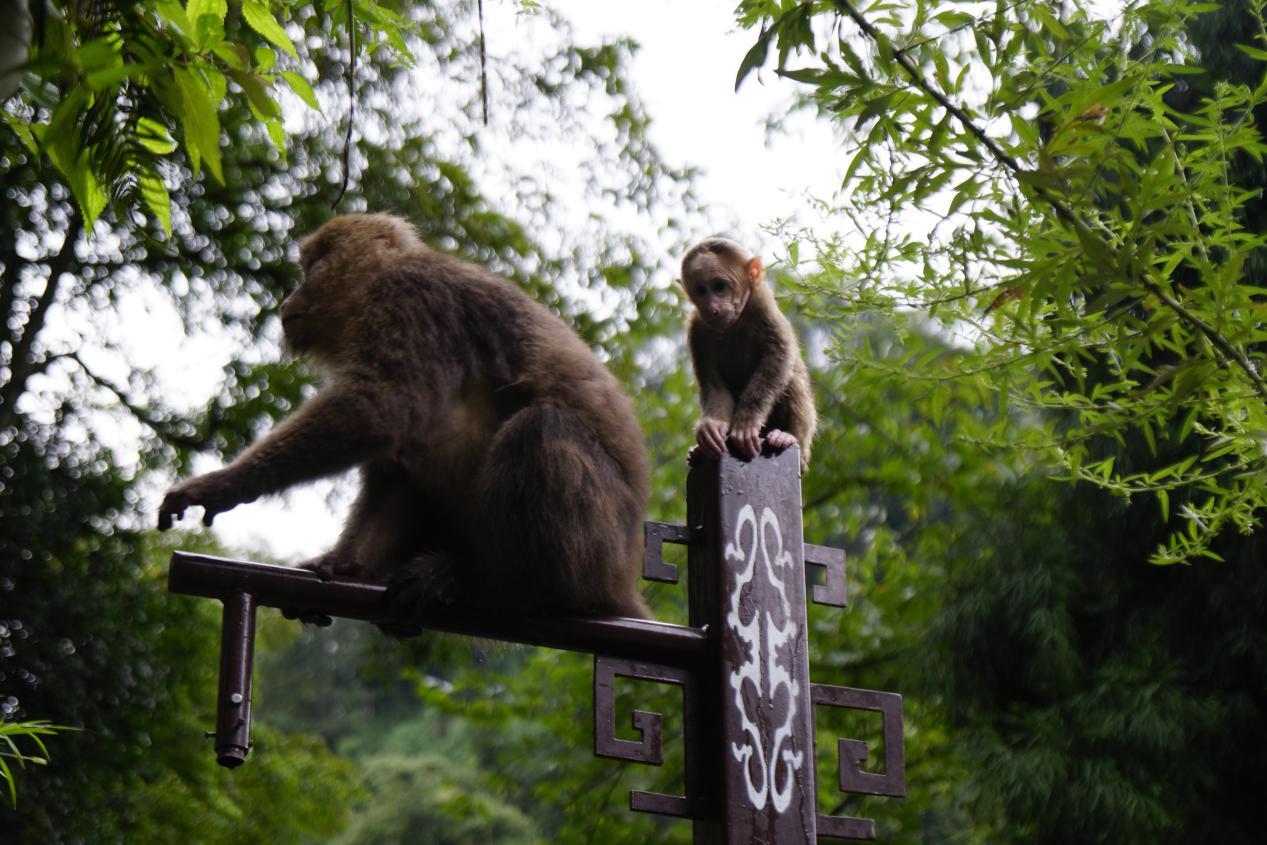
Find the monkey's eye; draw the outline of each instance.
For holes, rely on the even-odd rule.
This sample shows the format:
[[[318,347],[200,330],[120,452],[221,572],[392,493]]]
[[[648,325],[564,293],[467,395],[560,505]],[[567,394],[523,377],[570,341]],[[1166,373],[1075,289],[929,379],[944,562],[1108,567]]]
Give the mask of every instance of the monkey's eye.
[[[694,294],[696,299],[702,299],[707,295],[708,291],[707,287],[704,285],[697,285],[694,289]]]
[[[719,295],[725,292],[729,288],[726,282],[719,280],[717,280],[712,283],[712,292]]]

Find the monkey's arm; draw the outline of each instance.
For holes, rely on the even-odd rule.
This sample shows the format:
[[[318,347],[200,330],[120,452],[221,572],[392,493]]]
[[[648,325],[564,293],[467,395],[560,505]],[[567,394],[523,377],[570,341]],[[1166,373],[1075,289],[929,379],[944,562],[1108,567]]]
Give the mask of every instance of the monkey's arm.
[[[817,414],[807,367],[798,357],[787,395],[788,431],[799,442],[802,472],[808,467],[814,437],[817,425]]]
[[[789,326],[771,325],[769,334],[760,340],[763,349],[758,357],[758,363],[740,396],[731,419],[731,438],[747,456],[755,455],[760,449],[759,432],[770,416],[776,401],[792,380],[796,353],[795,338]]]
[[[392,433],[403,427],[392,420],[399,413],[380,391],[361,386],[334,385],[317,394],[269,434],[225,468],[180,482],[168,491],[159,509],[158,528],[164,531],[191,506],[204,506],[203,523],[209,526],[217,514],[264,495],[346,470],[391,447]]]
[[[734,396],[725,385],[709,343],[701,334],[696,324],[692,323],[688,335],[694,370],[699,387],[702,416],[695,427],[696,443],[711,457],[719,457],[725,450],[725,444],[735,406]]]

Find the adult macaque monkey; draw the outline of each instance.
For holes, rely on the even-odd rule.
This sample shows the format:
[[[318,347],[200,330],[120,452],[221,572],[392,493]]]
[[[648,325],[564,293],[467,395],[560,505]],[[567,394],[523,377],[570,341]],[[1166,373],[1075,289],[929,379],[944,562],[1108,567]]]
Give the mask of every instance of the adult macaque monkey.
[[[282,424],[225,468],[178,483],[168,492],[159,510],[159,529],[166,529],[192,505],[205,508],[204,522],[241,503],[359,465],[362,477],[360,494],[335,548],[305,565],[326,577],[344,575],[387,580],[407,606],[455,603],[555,612],[650,618],[639,585],[642,523],[650,479],[645,448],[632,405],[614,378],[575,333],[513,285],[487,271],[425,247],[407,222],[389,215],[349,215],[335,218],[301,244],[303,283],[280,307],[287,345],[316,364],[327,384]]]
[[[809,378],[792,326],[779,309],[765,280],[763,262],[734,241],[714,237],[691,247],[682,261],[681,282],[695,309],[688,323],[688,339],[701,396],[702,417],[696,427],[696,444],[689,456],[719,457],[730,442],[740,456],[753,457],[760,451],[762,434],[770,447],[779,450],[799,444],[802,472],[808,465],[817,419]]]

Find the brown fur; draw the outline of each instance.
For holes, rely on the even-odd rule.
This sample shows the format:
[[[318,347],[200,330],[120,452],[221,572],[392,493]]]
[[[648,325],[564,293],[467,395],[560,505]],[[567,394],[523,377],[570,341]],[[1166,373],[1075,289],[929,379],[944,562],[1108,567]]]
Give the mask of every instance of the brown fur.
[[[714,237],[691,248],[683,259],[681,283],[695,307],[688,324],[688,339],[701,396],[702,417],[696,429],[698,451],[715,456],[726,441],[747,457],[757,453],[761,434],[776,448],[795,442],[799,445],[802,470],[808,467],[817,418],[809,377],[791,324],[780,311],[765,280],[762,262],[733,241]]]
[[[460,602],[545,611],[650,617],[638,588],[642,523],[649,486],[648,459],[632,405],[614,378],[573,331],[510,283],[482,269],[425,247],[407,222],[387,215],[346,215],[325,225],[301,245],[305,281],[280,309],[288,345],[321,368],[327,385],[266,437],[222,470],[181,482],[169,492],[160,509],[159,526],[164,529],[190,505],[203,505],[206,523],[217,513],[264,495],[359,465],[362,489],[336,547],[309,564],[318,571],[390,580],[422,602]]]

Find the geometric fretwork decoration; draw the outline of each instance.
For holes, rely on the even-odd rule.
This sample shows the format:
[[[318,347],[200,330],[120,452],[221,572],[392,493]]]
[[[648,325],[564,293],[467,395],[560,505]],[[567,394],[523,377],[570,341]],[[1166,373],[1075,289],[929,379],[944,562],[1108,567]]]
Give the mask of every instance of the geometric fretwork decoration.
[[[615,689],[619,677],[678,685],[683,690],[684,795],[631,791],[632,810],[692,819],[695,843],[738,845],[814,845],[818,834],[848,838],[875,838],[875,821],[818,813],[815,762],[815,706],[867,709],[883,714],[883,773],[863,771],[868,749],[854,738],[838,741],[840,788],[846,792],[898,797],[905,795],[901,700],[897,694],[810,683],[807,599],[841,608],[846,604],[844,551],[803,543],[798,448],[745,460],[729,456],[696,459],[687,478],[687,526],[647,522],[643,570],[647,579],[677,584],[678,568],[661,560],[663,542],[686,545],[689,625],[610,617],[565,617],[456,606],[415,612],[401,606],[387,584],[337,577],[325,582],[311,571],[175,551],[167,579],[170,592],[220,600],[224,604],[215,739],[217,761],[230,768],[243,764],[249,753],[256,608],[275,608],[302,620],[352,619],[373,623],[398,635],[433,630],[594,654],[595,754],[654,766],[663,763],[661,714],[633,710],[634,741],[616,738]],[[825,567],[826,580],[806,595],[806,569]]]
[[[842,792],[894,797],[906,797],[905,764],[901,699],[899,694],[820,684],[813,684],[812,695],[815,704],[842,708],[871,710],[882,714],[884,746],[884,773],[863,772],[861,764],[868,756],[866,743],[852,739],[838,739],[839,784]],[[868,819],[820,814],[817,818],[818,834],[855,839],[874,839],[876,835],[875,821]]]
[[[694,764],[699,755],[696,727],[699,723],[698,691],[689,671],[676,667],[600,656],[594,659],[594,753],[598,756],[659,766],[663,763],[662,740],[662,714],[634,709],[631,716],[632,726],[641,738],[638,742],[615,737],[615,685],[617,676],[677,685],[683,689],[684,743],[687,747],[686,796],[676,796],[635,790],[630,793],[631,810],[688,818],[705,818],[709,814],[698,793],[701,786]]]
[[[683,545],[689,544],[693,534],[688,527],[658,522],[645,522],[644,527],[644,558],[643,579],[668,583],[678,583],[679,577],[677,566],[662,561],[662,543],[668,543]]]
[[[826,569],[826,583],[813,586],[811,597],[814,603],[842,608],[847,606],[846,587],[845,550],[814,545],[806,543],[804,552],[806,565]]]

